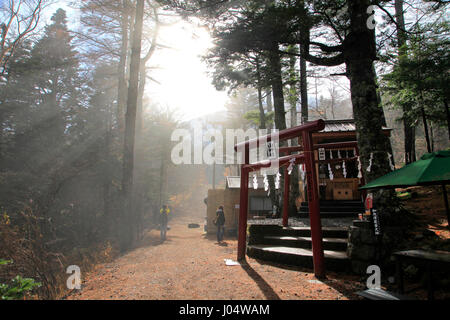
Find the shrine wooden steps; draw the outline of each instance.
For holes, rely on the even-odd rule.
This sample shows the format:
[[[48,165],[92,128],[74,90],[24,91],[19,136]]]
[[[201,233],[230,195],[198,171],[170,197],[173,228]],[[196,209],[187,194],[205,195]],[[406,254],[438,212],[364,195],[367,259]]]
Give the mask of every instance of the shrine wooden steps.
[[[306,227],[291,227],[285,228],[275,225],[251,225],[249,229],[250,236],[247,248],[247,255],[254,258],[284,264],[312,268],[313,264],[311,234],[310,228]],[[325,227],[322,229],[323,235],[323,240],[325,263],[327,269],[337,271],[348,271],[350,268],[350,261],[346,253],[347,245],[348,231],[346,228],[332,227]]]
[[[365,209],[363,203],[360,201],[344,200],[346,201],[320,201],[320,214],[321,218],[339,218],[352,217],[356,218],[359,213],[364,213]],[[303,202],[300,208],[298,213],[298,217],[303,218],[309,217],[309,208],[307,202]]]
[[[297,248],[312,249],[312,244],[311,237],[303,237],[281,236],[265,236],[265,243],[272,245],[277,245],[281,246],[286,245],[289,247]],[[347,247],[347,239],[335,238],[323,238],[323,244],[324,250],[329,250],[346,251]]]

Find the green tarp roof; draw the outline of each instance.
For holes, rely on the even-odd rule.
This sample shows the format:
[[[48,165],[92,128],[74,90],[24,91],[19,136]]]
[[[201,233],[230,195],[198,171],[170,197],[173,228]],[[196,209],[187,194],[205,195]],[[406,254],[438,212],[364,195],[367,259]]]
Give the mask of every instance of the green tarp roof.
[[[430,153],[426,154],[419,160],[374,180],[359,189],[391,188],[422,185],[450,184],[450,151],[440,151],[438,152]]]

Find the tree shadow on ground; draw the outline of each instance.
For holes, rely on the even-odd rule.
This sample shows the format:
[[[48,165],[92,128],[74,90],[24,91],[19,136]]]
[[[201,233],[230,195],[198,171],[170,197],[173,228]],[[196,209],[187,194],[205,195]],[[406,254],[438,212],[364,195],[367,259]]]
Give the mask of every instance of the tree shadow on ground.
[[[203,239],[205,239],[211,241],[216,241],[217,243],[217,235],[215,233],[211,233],[209,234],[205,233],[202,235]],[[224,236],[224,240],[236,240],[236,237],[230,236]]]
[[[171,243],[175,239],[179,238],[178,236],[167,233],[167,237],[165,241],[161,240],[159,232],[157,233],[151,233],[150,231],[145,233],[143,237],[137,242],[133,248],[133,249],[149,247],[154,247],[162,245],[166,243]]]
[[[270,285],[246,262],[242,262],[241,265],[242,269],[253,279],[260,289],[264,295],[268,300],[281,300],[280,298]]]
[[[353,300],[361,300],[361,297],[356,294],[356,292],[361,291],[367,289],[364,283],[361,282],[361,277],[355,275],[351,275],[347,274],[328,271],[325,279],[314,279],[334,289],[340,293],[348,299]],[[262,265],[267,265],[273,267],[291,271],[295,271],[305,273],[313,273],[312,269],[304,267],[289,265],[282,264],[256,259],[257,262]]]
[[[203,234],[202,237],[206,240],[215,242],[215,244],[224,247],[228,247],[228,243],[224,240],[227,240],[224,238],[220,244],[217,240],[217,235],[213,234]]]

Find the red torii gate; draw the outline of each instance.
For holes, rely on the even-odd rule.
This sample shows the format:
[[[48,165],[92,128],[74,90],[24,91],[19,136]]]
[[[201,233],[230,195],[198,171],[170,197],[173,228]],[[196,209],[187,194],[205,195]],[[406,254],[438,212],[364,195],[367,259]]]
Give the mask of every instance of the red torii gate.
[[[322,243],[322,229],[321,225],[317,179],[313,150],[312,133],[318,131],[325,129],[325,122],[321,119],[303,125],[287,129],[274,134],[243,142],[235,145],[235,151],[243,150],[243,164],[241,167],[239,220],[237,260],[245,260],[247,223],[248,205],[248,191],[249,173],[257,170],[277,164],[281,167],[290,163],[291,159],[295,159],[295,163],[304,163],[307,181],[309,211],[311,232],[314,272],[316,277],[321,278],[325,277],[324,255]],[[276,160],[268,160],[252,164],[249,163],[249,152],[250,146],[257,147],[262,143],[268,142],[277,137],[281,141],[299,137],[302,136],[303,145],[302,147],[303,154],[290,155],[282,157]],[[286,168],[285,173],[283,223],[287,223],[287,206],[289,194],[289,179]],[[295,149],[296,147],[289,147],[293,150],[285,149],[280,151],[288,152],[301,151]]]

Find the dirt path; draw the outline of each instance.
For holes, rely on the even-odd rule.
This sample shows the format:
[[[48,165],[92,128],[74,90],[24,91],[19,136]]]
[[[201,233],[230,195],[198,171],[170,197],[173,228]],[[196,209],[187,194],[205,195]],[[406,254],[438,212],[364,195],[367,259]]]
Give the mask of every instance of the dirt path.
[[[132,251],[110,263],[100,265],[92,272],[83,276],[83,287],[81,291],[72,295],[67,299],[168,299],[172,300],[185,299],[246,299],[355,299],[354,292],[363,288],[355,277],[343,277],[342,275],[330,274],[325,282],[317,282],[312,274],[295,268],[282,268],[248,258],[248,264],[244,266],[226,266],[223,259],[236,259],[237,240],[227,239],[224,245],[218,245],[214,236],[204,236],[202,228],[191,229],[187,228],[188,223],[203,223],[182,217],[169,223],[168,239],[162,244],[159,239],[159,231],[153,230],[147,233],[142,246]]]

